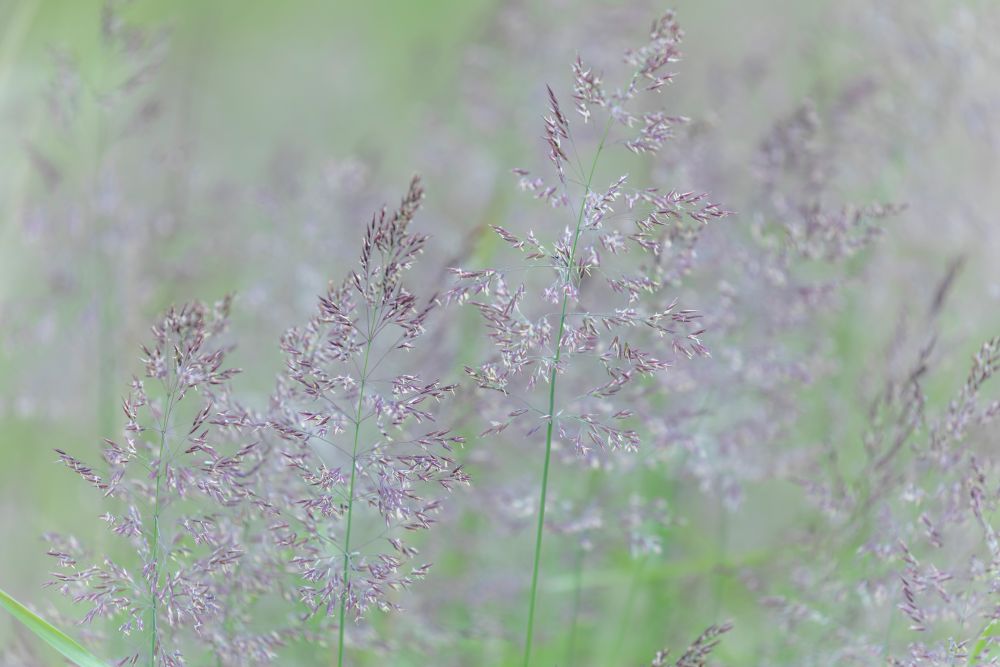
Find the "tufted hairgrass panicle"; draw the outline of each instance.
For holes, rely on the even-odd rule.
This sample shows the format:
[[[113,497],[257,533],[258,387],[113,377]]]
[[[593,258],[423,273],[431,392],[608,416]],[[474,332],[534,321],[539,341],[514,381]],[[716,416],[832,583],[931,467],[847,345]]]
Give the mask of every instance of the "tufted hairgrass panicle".
[[[620,146],[632,153],[655,153],[672,135],[673,127],[685,119],[660,112],[631,111],[645,97],[656,94],[674,75],[665,69],[678,60],[682,32],[671,12],[653,23],[648,44],[625,53],[624,63],[633,70],[620,89],[610,93],[600,77],[579,58],[573,63],[573,100],[584,127],[601,116],[600,126],[589,164],[576,157],[583,145],[551,86],[546,89],[550,113],[544,117],[544,138],[557,181],[551,184],[523,169],[515,169],[521,188],[559,210],[574,209],[573,224],[562,230],[548,222],[541,231],[516,232],[498,225],[493,229],[504,242],[523,256],[524,267],[551,275],[548,284],[513,284],[505,269],[453,270],[459,282],[449,293],[449,299],[468,301],[482,314],[497,356],[465,371],[482,389],[500,392],[513,402],[506,420],[492,423],[483,435],[504,431],[516,422],[530,419],[529,436],[543,429],[544,439],[522,662],[527,667],[531,660],[553,446],[558,439],[587,460],[593,449],[634,451],[639,447],[640,434],[630,426],[629,392],[636,380],[668,370],[676,354],[687,358],[707,355],[697,313],[663,297],[673,237],[697,234],[697,229],[730,213],[700,193],[667,191],[632,184],[624,174],[603,189],[594,186],[598,167],[606,148]],[[657,342],[653,349],[640,348],[635,331],[641,329],[654,331]],[[561,379],[574,370],[575,397],[560,395]]]
[[[456,385],[426,380],[405,369],[407,352],[413,350],[436,303],[434,296],[424,303],[404,285],[403,278],[423,250],[427,238],[409,229],[425,195],[416,177],[397,210],[376,212],[365,232],[358,268],[320,298],[316,314],[306,326],[288,331],[281,342],[288,366],[274,401],[270,426],[290,444],[282,454],[302,480],[285,513],[296,518],[296,532],[287,538],[295,553],[292,562],[304,581],[299,593],[313,614],[321,612],[337,619],[337,664],[343,666],[347,620],[359,620],[372,605],[388,611],[397,607],[389,592],[407,587],[428,572],[429,564],[407,565],[419,552],[405,541],[404,532],[430,528],[441,505],[440,497],[424,497],[424,491],[447,491],[470,481],[451,453],[464,439],[435,425],[435,405],[455,393]]]

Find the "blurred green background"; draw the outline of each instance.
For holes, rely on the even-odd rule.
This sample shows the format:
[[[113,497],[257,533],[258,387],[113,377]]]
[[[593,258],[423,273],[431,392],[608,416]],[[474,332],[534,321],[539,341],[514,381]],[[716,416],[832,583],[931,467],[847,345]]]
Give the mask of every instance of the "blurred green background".
[[[54,597],[40,588],[50,568],[39,535],[48,531],[98,532],[99,498],[54,462],[53,446],[89,459],[118,422],[118,404],[152,315],[171,302],[238,293],[236,364],[252,367],[243,384],[263,399],[280,364],[275,342],[286,326],[301,319],[326,279],[341,277],[371,208],[396,199],[412,172],[425,173],[429,197],[424,223],[434,238],[430,255],[442,262],[460,252],[477,227],[506,215],[519,196],[507,171],[539,160],[544,83],[566,86],[575,52],[615,50],[636,41],[659,6],[594,0],[510,3],[493,0],[338,2],[176,2],[140,0],[122,7],[122,17],[149,30],[169,29],[169,49],[109,45],[102,37],[102,3],[89,0],[0,0],[0,455],[0,585],[42,610]],[[855,142],[879,148],[879,157],[850,168],[845,188],[859,198],[911,202],[910,214],[892,225],[864,289],[855,290],[836,336],[841,367],[829,382],[806,397],[818,418],[803,427],[803,437],[852,439],[862,428],[863,415],[831,424],[830,409],[864,387],[864,372],[892,335],[897,313],[925,298],[954,257],[966,258],[945,326],[956,363],[943,366],[940,386],[952,386],[973,347],[996,325],[1000,277],[995,189],[996,71],[989,31],[996,13],[990,2],[897,2],[874,11],[865,1],[677,0],[673,4],[688,36],[673,95],[681,113],[721,127],[727,170],[743,170],[764,128],[807,96],[826,109],[856,78],[869,72],[896,93]],[[788,519],[772,508],[797,503],[794,491],[771,487],[751,496],[739,517],[720,524],[719,509],[696,498],[679,504],[714,527],[685,533],[691,550],[648,575],[651,592],[634,612],[636,632],[653,635],[672,622],[669,638],[690,635],[699,621],[684,619],[684,608],[722,608],[728,616],[753,613],[752,595],[738,580],[739,566],[767,559],[767,534]],[[750,620],[724,651],[734,665],[749,664],[768,622]],[[135,96],[109,93],[148,62],[163,58]],[[604,584],[628,588],[629,569],[602,573]],[[613,647],[620,623],[614,622],[592,640]],[[934,44],[925,53],[895,39],[901,34]],[[0,656],[11,635],[7,618],[0,621]],[[449,586],[449,562],[443,560],[435,586]],[[68,57],[79,66],[79,81],[59,66]],[[734,556],[719,543],[754,545]],[[694,575],[716,573],[708,585]]]

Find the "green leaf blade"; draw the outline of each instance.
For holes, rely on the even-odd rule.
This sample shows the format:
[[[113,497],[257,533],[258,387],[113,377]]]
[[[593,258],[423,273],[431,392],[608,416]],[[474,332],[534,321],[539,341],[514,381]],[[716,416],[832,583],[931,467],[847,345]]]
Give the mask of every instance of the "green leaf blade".
[[[86,650],[83,646],[36,614],[8,594],[0,588],[0,605],[29,630],[73,663],[79,667],[108,667],[107,663],[99,659]]]
[[[973,647],[969,654],[967,664],[971,667],[980,664],[980,659],[987,657],[984,653],[988,651],[990,640],[1000,635],[1000,621],[996,620],[991,620],[980,633],[977,638],[978,640]]]

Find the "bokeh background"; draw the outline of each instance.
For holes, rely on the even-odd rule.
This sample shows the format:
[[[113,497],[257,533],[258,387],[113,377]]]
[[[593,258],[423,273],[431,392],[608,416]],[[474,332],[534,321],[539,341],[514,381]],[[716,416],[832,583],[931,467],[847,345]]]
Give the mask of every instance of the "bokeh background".
[[[119,404],[153,315],[171,303],[235,292],[236,365],[248,368],[240,386],[263,402],[281,365],[276,342],[285,328],[306,318],[327,280],[343,276],[371,210],[398,199],[412,173],[422,173],[429,193],[422,228],[432,234],[426,266],[488,259],[497,248],[480,233],[484,225],[509,220],[526,206],[509,169],[541,163],[545,83],[568,92],[571,63],[578,51],[599,61],[638,41],[661,7],[649,2],[445,0],[433,2],[178,2],[135,0],[108,14],[97,0],[0,0],[0,585],[41,610],[57,603],[42,587],[50,567],[40,535],[49,531],[99,534],[100,499],[55,462],[54,446],[91,459],[101,441],[119,428]],[[950,266],[959,266],[940,322],[939,362],[929,391],[946,398],[981,340],[1000,330],[1000,191],[996,160],[1000,129],[1000,8],[990,0],[812,0],[674,0],[687,39],[678,79],[664,94],[667,108],[694,119],[674,165],[650,171],[680,187],[704,187],[737,212],[726,228],[745,225],[740,203],[752,201],[754,156],[771,127],[806,101],[829,121],[838,192],[851,201],[906,202],[907,211],[886,221],[882,241],[851,265],[837,316],[794,335],[830,335],[830,373],[799,396],[802,415],[793,430],[799,442],[843,443],[845,465],[866,421],[864,397],[878,390],[870,372],[882,364],[906,316],[916,325]],[[799,497],[786,482],[750,482],[739,510],[690,481],[673,490],[681,523],[661,561],[636,578],[626,558],[612,559],[587,585],[620,593],[592,603],[588,656],[617,651],[621,664],[640,664],[659,645],[689,641],[708,623],[731,617],[737,626],[718,654],[725,664],[796,664],[783,627],[760,612],[750,570],[782,552],[781,532],[800,521]],[[448,540],[467,540],[490,552],[488,523],[472,505],[434,536],[440,565],[423,585],[441,609],[442,625],[462,625],[480,614],[475,581],[462,557],[448,558]],[[506,653],[502,631],[466,629],[464,640],[441,640],[455,652],[432,664],[501,664]],[[429,664],[417,652],[359,657],[357,664]],[[14,640],[9,620],[0,620],[0,657]],[[553,622],[568,612],[556,604],[545,612]],[[476,358],[474,342],[454,358]],[[474,318],[456,319],[453,327],[475,327]],[[428,268],[428,285],[445,279]],[[475,338],[453,334],[450,345]]]

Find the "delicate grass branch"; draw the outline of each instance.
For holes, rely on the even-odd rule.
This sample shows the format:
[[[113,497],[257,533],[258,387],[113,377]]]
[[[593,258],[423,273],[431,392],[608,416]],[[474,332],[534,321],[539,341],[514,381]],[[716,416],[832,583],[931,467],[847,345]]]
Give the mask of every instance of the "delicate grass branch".
[[[562,301],[560,318],[555,339],[555,347],[549,381],[549,390],[544,462],[542,472],[530,591],[527,627],[525,635],[523,666],[529,667],[533,638],[538,583],[544,530],[544,524],[555,417],[555,408],[558,366],[561,358],[562,344],[569,298],[569,290],[565,288]],[[571,252],[567,261],[566,275],[567,287],[574,280],[572,274],[587,203],[597,165],[613,120],[609,117],[592,162],[578,214]]]
[[[351,467],[351,472],[347,498],[347,507],[343,564],[343,589],[339,611],[338,642],[338,654],[337,661],[338,667],[342,667],[343,663],[347,599],[350,594],[351,537],[353,521],[353,513],[355,497],[355,485],[358,464],[357,460],[364,404],[369,358],[371,346],[371,337],[370,333],[364,349],[364,359],[360,375],[358,403],[354,424],[353,449],[350,461]]]

